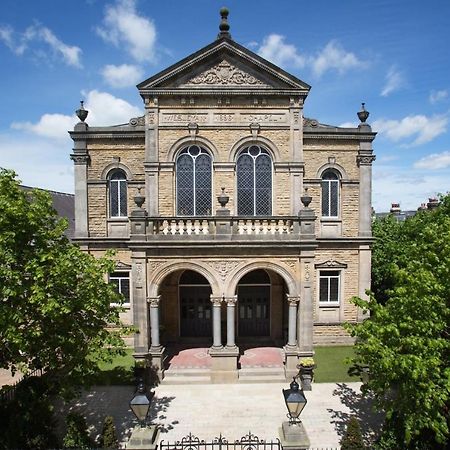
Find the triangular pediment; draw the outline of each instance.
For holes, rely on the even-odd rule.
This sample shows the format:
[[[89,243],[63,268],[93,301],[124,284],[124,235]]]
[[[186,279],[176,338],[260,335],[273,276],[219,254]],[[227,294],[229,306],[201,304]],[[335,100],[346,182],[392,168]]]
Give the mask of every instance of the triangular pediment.
[[[260,79],[257,74],[250,73],[227,60],[223,59],[222,61],[208,68],[196,75],[187,79],[185,83],[180,85],[180,87],[208,87],[216,85],[221,86],[248,87],[252,87],[271,88],[269,83]]]
[[[206,91],[210,92],[216,89],[233,92],[248,91],[257,91],[262,93],[275,90],[280,93],[284,91],[288,94],[306,96],[311,86],[307,84],[256,54],[228,38],[223,38],[216,41],[141,83],[137,87],[142,95],[161,92],[189,91],[191,93]]]

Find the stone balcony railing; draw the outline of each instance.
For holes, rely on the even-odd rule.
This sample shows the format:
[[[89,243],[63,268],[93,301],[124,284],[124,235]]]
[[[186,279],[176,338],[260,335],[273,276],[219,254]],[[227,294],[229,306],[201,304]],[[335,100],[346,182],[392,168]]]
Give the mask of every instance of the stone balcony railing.
[[[156,240],[165,242],[182,238],[191,241],[213,240],[217,239],[244,240],[285,240],[314,239],[315,233],[315,214],[310,208],[302,209],[298,216],[253,216],[249,217],[243,216],[219,215],[207,217],[169,216],[161,217],[149,217],[144,210],[135,210],[130,216],[130,222],[131,228],[130,239],[150,241]]]

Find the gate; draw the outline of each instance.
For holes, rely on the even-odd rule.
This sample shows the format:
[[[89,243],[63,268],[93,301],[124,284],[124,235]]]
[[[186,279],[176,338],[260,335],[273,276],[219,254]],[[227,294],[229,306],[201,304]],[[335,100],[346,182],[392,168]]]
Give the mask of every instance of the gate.
[[[184,437],[179,441],[173,443],[169,442],[161,441],[160,446],[160,450],[283,450],[279,439],[272,441],[265,441],[250,433],[235,441],[229,442],[226,438],[221,435],[208,442],[200,439],[190,433],[188,436]]]

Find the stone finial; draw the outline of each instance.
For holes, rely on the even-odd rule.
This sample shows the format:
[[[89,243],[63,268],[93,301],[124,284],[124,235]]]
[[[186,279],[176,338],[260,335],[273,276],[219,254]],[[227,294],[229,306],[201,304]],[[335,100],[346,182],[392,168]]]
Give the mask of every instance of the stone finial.
[[[222,191],[220,195],[217,198],[222,208],[225,208],[229,200],[229,196],[225,194],[225,187],[221,187]]]
[[[308,189],[309,188],[305,187],[305,191],[303,196],[301,196],[301,201],[305,208],[309,208],[308,207],[312,200],[312,198],[309,194],[308,196]]]
[[[80,101],[80,107],[76,112],[77,117],[81,120],[80,121],[84,123],[84,122],[88,115],[89,111],[84,108],[84,101]]]
[[[357,115],[361,123],[365,123],[368,118],[370,113],[365,109],[365,103],[362,103],[361,111],[358,112]]]
[[[219,27],[220,32],[219,33],[217,37],[219,39],[225,37],[231,39],[231,34],[229,33],[230,27],[228,20],[229,11],[226,7],[222,7],[220,10],[221,20]]]

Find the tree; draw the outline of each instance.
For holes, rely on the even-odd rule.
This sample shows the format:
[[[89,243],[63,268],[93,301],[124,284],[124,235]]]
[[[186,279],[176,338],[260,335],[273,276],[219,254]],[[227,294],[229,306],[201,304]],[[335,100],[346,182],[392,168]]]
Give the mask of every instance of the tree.
[[[374,260],[374,273],[379,282],[379,293],[384,291],[387,299],[380,302],[372,293],[368,302],[355,298],[355,304],[370,312],[371,318],[362,323],[350,328],[352,335],[357,337],[355,366],[369,366],[370,376],[365,388],[373,392],[379,408],[387,413],[379,448],[434,449],[444,448],[449,436],[449,413],[450,369],[448,363],[450,359],[449,324],[450,312],[450,195],[441,198],[441,205],[434,210],[421,212],[402,223],[395,226],[390,218],[378,222],[374,228],[376,238],[388,237],[385,250],[381,239],[377,244],[379,253]]]
[[[120,335],[123,330],[119,320],[119,308],[110,308],[110,303],[121,303],[121,298],[107,282],[105,275],[113,270],[114,264],[110,258],[94,258],[69,242],[64,233],[67,223],[56,216],[49,194],[41,190],[26,191],[22,190],[14,172],[0,169],[0,367],[28,372],[41,367],[47,377],[54,377],[54,385],[61,392],[66,388],[82,382],[97,369],[99,360],[109,360],[115,354],[123,352],[123,342]],[[111,331],[111,325],[115,327],[115,331]]]
[[[363,440],[359,423],[355,416],[351,416],[349,421],[347,427],[346,431],[341,441],[341,450],[364,450],[365,448]]]
[[[79,413],[72,412],[67,415],[66,420],[67,429],[66,434],[63,439],[63,448],[81,450],[85,449],[88,450],[93,446],[93,442],[90,438],[85,418]]]
[[[105,449],[119,449],[119,443],[117,438],[116,431],[113,418],[112,416],[106,416],[103,426],[102,432],[100,438],[100,446]]]

